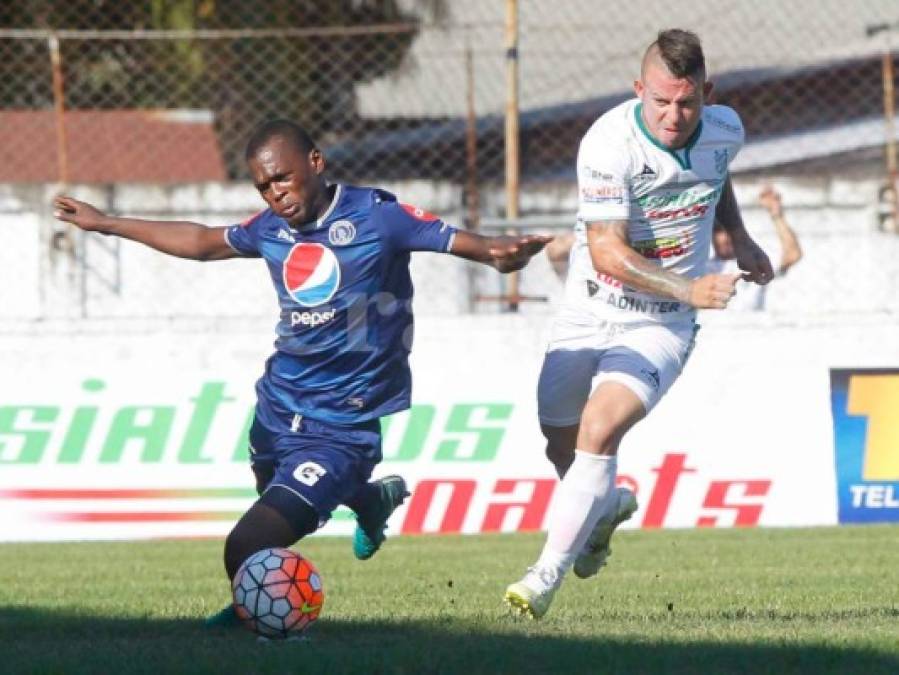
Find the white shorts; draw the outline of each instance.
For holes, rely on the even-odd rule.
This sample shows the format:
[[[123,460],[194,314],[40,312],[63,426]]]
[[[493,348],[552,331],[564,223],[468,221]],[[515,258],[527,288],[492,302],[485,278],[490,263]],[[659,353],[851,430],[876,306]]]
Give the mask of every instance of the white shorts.
[[[538,384],[538,415],[541,423],[548,426],[563,427],[579,424],[582,410],[591,394],[601,382],[614,381],[627,386],[641,401],[648,414],[681,373],[692,349],[699,326],[693,320],[671,324],[647,323],[628,324],[604,322],[592,316],[569,314],[556,318]]]

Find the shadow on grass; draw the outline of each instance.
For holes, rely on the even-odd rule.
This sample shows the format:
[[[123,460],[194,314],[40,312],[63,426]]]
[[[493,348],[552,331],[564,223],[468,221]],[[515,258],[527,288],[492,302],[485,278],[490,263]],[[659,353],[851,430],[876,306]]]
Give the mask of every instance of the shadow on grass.
[[[807,645],[782,645],[692,641],[648,642],[599,635],[590,639],[541,634],[540,624],[525,624],[511,617],[498,618],[490,631],[454,618],[360,622],[326,618],[310,630],[306,641],[260,643],[244,629],[206,629],[195,619],[110,618],[23,608],[0,608],[0,673],[410,673],[704,673],[863,673],[867,675],[899,673],[899,655],[853,648]]]

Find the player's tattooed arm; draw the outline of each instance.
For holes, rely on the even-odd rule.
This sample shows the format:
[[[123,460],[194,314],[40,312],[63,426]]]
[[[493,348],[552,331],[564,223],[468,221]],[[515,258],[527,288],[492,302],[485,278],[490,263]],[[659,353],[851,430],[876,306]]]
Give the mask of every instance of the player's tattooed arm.
[[[54,201],[54,217],[84,230],[117,236],[139,242],[164,253],[178,257],[197,260],[221,260],[238,256],[237,252],[228,245],[222,227],[208,227],[202,224],[185,221],[156,221],[110,216],[89,204],[66,196],[59,196]]]
[[[642,256],[630,246],[627,235],[628,222],[624,220],[590,223],[587,227],[587,236],[591,258],[596,269],[640,291],[660,295],[684,302],[689,302],[691,280],[675,273],[666,270]]]
[[[532,257],[542,250],[553,237],[541,235],[504,236],[486,237],[471,232],[460,230],[455,235],[450,253],[454,255],[493,266],[499,271],[504,273],[518,270],[524,267]]]
[[[743,279],[761,284],[767,284],[773,278],[774,274],[772,266],[768,257],[746,231],[729,175],[724,182],[715,213],[715,219],[724,229],[731,238],[735,255],[739,268],[744,271]]]
[[[630,246],[627,236],[627,220],[589,223],[586,229],[591,258],[595,269],[614,278],[635,289],[687,303],[697,308],[723,309],[734,294],[734,287],[739,275],[729,275],[709,274],[694,280],[664,269],[657,264],[645,258]]]

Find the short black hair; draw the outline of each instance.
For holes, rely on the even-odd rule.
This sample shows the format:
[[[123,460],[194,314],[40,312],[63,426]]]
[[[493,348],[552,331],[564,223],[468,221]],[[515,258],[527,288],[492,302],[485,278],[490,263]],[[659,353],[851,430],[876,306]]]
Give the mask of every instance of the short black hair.
[[[656,39],[648,48],[646,53],[647,57],[652,51],[656,50],[672,75],[678,78],[699,77],[704,78],[706,73],[705,59],[699,37],[693,32],[680,29],[667,29],[659,32]]]
[[[247,143],[245,154],[245,160],[252,159],[261,147],[274,137],[278,136],[288,139],[302,153],[306,154],[317,148],[317,146],[305,129],[298,124],[288,119],[279,118],[266,121],[258,125],[253,131]]]

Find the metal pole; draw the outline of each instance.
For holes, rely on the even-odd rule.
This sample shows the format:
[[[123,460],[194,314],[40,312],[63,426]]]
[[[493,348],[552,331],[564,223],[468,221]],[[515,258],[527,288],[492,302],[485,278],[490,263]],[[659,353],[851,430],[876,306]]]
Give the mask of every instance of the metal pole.
[[[65,119],[64,79],[59,37],[55,32],[47,33],[48,48],[51,65],[55,128],[56,133],[57,179],[57,194],[62,194],[67,190],[69,182],[68,146]],[[81,317],[87,316],[86,297],[86,274],[84,268],[83,250],[79,256],[77,242],[71,225],[66,224],[50,238],[51,252],[51,261],[56,259],[56,255],[66,255],[69,259],[68,263],[73,274],[75,261],[79,262],[80,283],[79,284]],[[83,247],[83,238],[80,243]]]
[[[897,151],[895,135],[895,88],[893,58],[888,40],[882,61],[883,92],[886,141],[886,162],[887,174],[890,187],[892,223],[894,230],[899,222],[899,183],[897,179],[899,172],[897,168]]]
[[[467,217],[466,227],[470,230],[477,230],[479,226],[479,208],[477,140],[474,81],[474,74],[473,53],[469,43],[466,47],[466,91],[467,95],[466,138],[466,195]]]
[[[59,41],[55,33],[49,33],[48,38],[48,44],[52,70],[52,78],[56,131],[57,163],[57,174],[61,189],[67,185],[68,179],[67,140],[64,119],[65,110],[63,77]]]
[[[506,73],[507,95],[505,118],[505,164],[506,220],[516,220],[519,216],[520,158],[518,76],[518,0],[507,0],[505,29],[506,35]],[[517,271],[508,276],[509,311],[517,311],[519,304],[519,279]]]
[[[870,38],[880,33],[884,34],[884,43],[882,59],[882,79],[885,143],[885,159],[892,231],[899,232],[899,176],[899,169],[897,169],[897,152],[895,134],[895,78],[890,33],[899,28],[899,22],[891,24],[887,23],[872,24],[865,27],[866,36]]]

